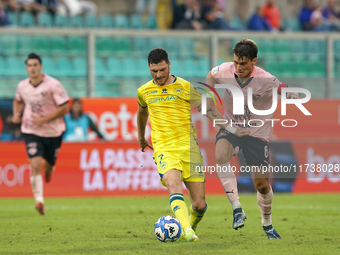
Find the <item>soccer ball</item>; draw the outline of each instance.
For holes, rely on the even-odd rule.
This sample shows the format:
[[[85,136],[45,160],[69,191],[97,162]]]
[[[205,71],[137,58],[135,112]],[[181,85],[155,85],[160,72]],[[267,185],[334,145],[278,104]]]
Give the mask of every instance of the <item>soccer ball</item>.
[[[179,239],[181,235],[182,229],[180,223],[175,217],[171,216],[167,215],[169,216],[164,216],[158,219],[154,227],[154,231],[156,238],[162,242],[173,242]]]

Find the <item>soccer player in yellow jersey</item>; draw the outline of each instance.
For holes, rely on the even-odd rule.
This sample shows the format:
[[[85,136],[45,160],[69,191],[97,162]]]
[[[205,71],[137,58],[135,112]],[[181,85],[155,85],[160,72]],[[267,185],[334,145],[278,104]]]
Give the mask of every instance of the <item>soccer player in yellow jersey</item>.
[[[207,205],[205,201],[205,182],[204,173],[196,170],[196,166],[203,166],[203,160],[196,139],[196,130],[191,120],[191,109],[190,104],[196,105],[200,103],[201,99],[201,95],[188,81],[170,74],[171,63],[165,50],[158,48],[150,52],[148,58],[148,64],[153,79],[139,88],[137,94],[139,106],[137,115],[138,133],[138,141],[143,152],[147,146],[155,151],[153,155],[160,176],[162,184],[168,188],[170,196],[170,205],[176,217],[180,222],[184,231],[187,241],[192,242],[198,239],[195,233],[195,229],[207,210]],[[183,180],[189,192],[190,199],[192,204],[190,208],[190,218],[189,220],[188,209],[183,198],[183,191],[182,182]],[[152,130],[151,135],[153,146],[145,139],[145,129],[149,113]],[[240,130],[237,135],[247,135],[248,131]],[[221,119],[223,118],[216,110],[216,119]],[[207,116],[212,119],[211,114]]]

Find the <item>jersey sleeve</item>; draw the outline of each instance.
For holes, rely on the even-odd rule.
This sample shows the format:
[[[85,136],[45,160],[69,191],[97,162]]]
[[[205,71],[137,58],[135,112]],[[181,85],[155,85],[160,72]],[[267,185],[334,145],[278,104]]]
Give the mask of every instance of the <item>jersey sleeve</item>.
[[[21,95],[21,88],[20,84],[22,83],[19,83],[17,88],[15,96],[15,100],[19,102],[23,102],[23,99]]]
[[[267,86],[267,90],[272,90],[274,88],[279,88],[279,87],[281,83],[279,80],[279,79],[274,76],[273,75],[270,79],[269,77],[269,80],[267,84],[268,84]]]
[[[189,100],[190,100],[190,104],[196,105],[201,102],[201,94],[190,82],[190,94],[189,92],[190,97]]]
[[[66,91],[60,83],[59,83],[52,85],[52,96],[56,103],[56,104],[60,106],[68,102],[70,99]]]
[[[146,102],[144,100],[143,91],[142,93],[142,88],[139,88],[137,91],[137,95],[138,103],[142,108],[146,108],[147,106]]]

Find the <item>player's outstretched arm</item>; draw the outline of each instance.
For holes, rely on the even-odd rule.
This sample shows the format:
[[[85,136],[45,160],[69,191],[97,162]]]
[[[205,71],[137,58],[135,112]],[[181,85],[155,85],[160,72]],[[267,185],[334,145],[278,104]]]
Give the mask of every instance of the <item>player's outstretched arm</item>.
[[[17,101],[15,98],[13,101],[13,114],[12,119],[11,119],[13,123],[17,123],[16,124],[21,122],[21,114],[24,108],[24,103],[20,101]]]
[[[38,126],[42,125],[44,123],[61,117],[65,115],[65,114],[69,112],[69,106],[67,102],[57,108],[55,111],[48,115],[39,117],[33,117],[32,120],[32,124]]]
[[[212,112],[207,112],[207,114],[206,116],[214,123],[220,127],[227,130],[229,132],[239,137],[250,135],[250,131],[244,128],[238,129],[235,128],[230,125],[227,125],[227,122],[220,113],[216,108],[216,116],[214,116]],[[220,120],[225,120],[225,124],[224,122]]]
[[[153,148],[147,140],[146,138],[145,140],[145,130],[148,118],[148,108],[146,107],[144,108],[139,105],[137,113],[137,120],[138,138],[138,143],[142,150],[142,152],[144,152],[146,147],[148,147],[153,150]]]

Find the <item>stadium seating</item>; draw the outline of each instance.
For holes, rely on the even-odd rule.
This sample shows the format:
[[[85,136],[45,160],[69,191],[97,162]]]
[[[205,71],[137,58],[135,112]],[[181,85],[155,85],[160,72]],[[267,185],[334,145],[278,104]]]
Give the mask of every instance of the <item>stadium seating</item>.
[[[67,40],[65,36],[52,36],[50,37],[49,52],[54,56],[58,56],[67,55],[67,49],[68,51],[67,44]]]
[[[141,29],[143,28],[143,24],[141,15],[137,14],[133,14],[135,15],[131,15],[130,18],[129,27],[133,29]]]
[[[15,12],[8,12],[7,14],[10,21],[12,25],[17,26],[19,25],[19,18],[17,13]]]
[[[129,28],[129,25],[127,16],[123,14],[117,14],[117,16],[116,14],[114,18],[115,24],[115,28],[120,29],[125,29]]]
[[[54,25],[55,27],[59,27],[63,28],[68,27],[68,17],[63,15],[57,14],[56,13],[54,20]]]
[[[114,28],[114,24],[113,19],[111,15],[102,15],[99,19],[99,24],[101,28],[110,28],[110,29]]]
[[[69,36],[68,39],[68,49],[70,54],[74,56],[83,56],[87,55],[87,44],[86,39],[85,37],[77,36]]]
[[[285,20],[283,25],[286,30],[291,31],[302,31],[301,25],[299,20],[296,18],[290,18],[286,20]]]
[[[0,38],[0,51],[1,55],[8,56],[16,55],[18,52],[17,53],[18,45],[18,37],[15,35],[1,35]]]
[[[147,18],[145,26],[146,29],[157,29],[158,27],[156,17],[152,15],[149,15]]]
[[[99,26],[98,21],[96,16],[89,14],[88,13],[85,17],[85,19],[84,26],[88,28],[97,28]]]
[[[52,27],[53,25],[52,17],[50,13],[39,13],[37,19],[37,26],[40,27]]]
[[[84,26],[84,24],[82,16],[78,15],[74,16],[71,16],[69,20],[69,26],[75,28],[83,28]]]
[[[19,25],[22,27],[31,27],[35,26],[35,24],[34,19],[32,14],[27,12],[22,12],[19,18]]]

